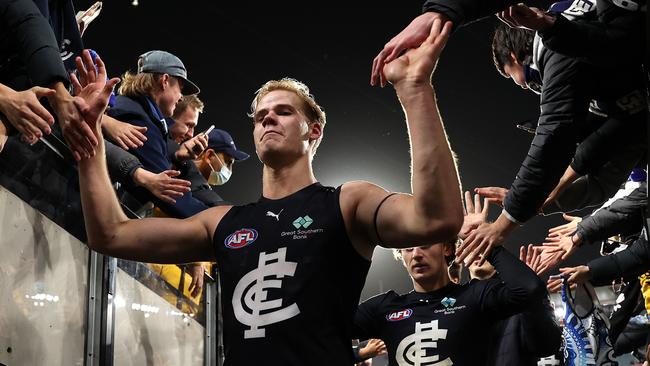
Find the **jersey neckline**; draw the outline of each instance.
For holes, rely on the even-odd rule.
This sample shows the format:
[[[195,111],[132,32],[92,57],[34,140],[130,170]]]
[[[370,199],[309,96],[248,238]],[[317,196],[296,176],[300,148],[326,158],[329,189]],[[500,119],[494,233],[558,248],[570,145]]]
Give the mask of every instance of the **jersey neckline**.
[[[407,297],[415,299],[429,299],[433,297],[439,297],[447,294],[452,291],[456,288],[462,286],[451,282],[449,284],[436,290],[428,292],[419,292],[412,290],[406,294]]]
[[[260,203],[270,203],[281,202],[295,197],[301,195],[305,194],[315,189],[323,187],[321,183],[317,181],[317,182],[311,184],[287,196],[277,199],[273,199],[267,198],[261,195],[258,201]]]

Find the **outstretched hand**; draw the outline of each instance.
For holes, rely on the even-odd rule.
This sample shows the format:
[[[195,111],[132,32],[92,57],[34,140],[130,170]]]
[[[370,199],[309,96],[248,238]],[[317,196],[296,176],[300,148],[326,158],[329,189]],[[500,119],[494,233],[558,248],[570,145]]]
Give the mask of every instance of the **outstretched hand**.
[[[428,36],[418,48],[408,50],[407,52],[383,68],[385,78],[395,86],[403,82],[412,82],[416,84],[430,83],[430,79],[441,53],[445,46],[451,32],[452,27],[452,23],[448,21],[443,23],[440,19],[434,19]]]
[[[434,12],[426,12],[417,17],[403,30],[389,41],[378,55],[374,58],[372,67],[370,85],[375,86],[378,80],[383,88],[386,84],[386,78],[384,74],[384,66],[400,56],[403,51],[420,46],[426,40],[429,35],[435,19],[445,22],[449,19],[445,15]]]
[[[527,246],[523,244],[520,248],[519,259],[523,262],[537,274],[540,275],[539,271],[541,263],[540,248],[533,245],[532,243]]]
[[[547,240],[557,237],[565,236],[574,233],[578,225],[583,219],[577,216],[571,216],[563,213],[563,217],[568,223],[554,227],[548,230]]]
[[[52,97],[56,92],[56,90],[35,86],[24,91],[15,91],[8,87],[1,87],[2,91],[0,97],[0,110],[7,118],[6,120],[24,136],[25,140],[32,144],[39,140],[43,135],[51,133],[51,127],[54,122],[54,118],[40,102],[39,99],[43,97]]]
[[[201,263],[192,263],[188,265],[189,269],[188,271],[192,279],[191,283],[188,287],[188,291],[190,291],[190,296],[194,298],[201,294],[203,289],[204,283],[204,279],[205,269]]]
[[[494,223],[485,222],[479,225],[475,230],[471,231],[469,235],[456,250],[456,261],[461,261],[467,266],[479,258],[478,265],[482,265],[485,261],[491,251],[494,247],[502,245],[506,238],[515,228],[516,224],[511,221],[502,213]]]
[[[95,134],[98,133],[101,123],[101,118],[108,104],[109,99],[114,87],[121,80],[118,78],[113,78],[107,81],[105,76],[107,75],[105,65],[99,56],[95,58],[97,66],[96,68],[88,50],[84,50],[81,57],[76,57],[77,70],[79,74],[78,78],[73,74],[71,75],[72,83],[76,97],[75,98],[75,103],[81,112],[87,124],[91,126]]]
[[[496,204],[501,207],[503,207],[503,203],[508,192],[508,189],[501,187],[478,187],[480,188],[475,188],[474,192],[486,198],[487,198],[488,202]]]
[[[137,186],[143,186],[158,198],[171,205],[176,204],[176,199],[181,197],[186,193],[191,191],[191,182],[182,179],[174,178],[180,175],[180,171],[170,170],[166,170],[160,173],[154,173],[142,168],[138,168],[133,174],[133,178]]]
[[[517,4],[509,7],[505,10],[496,14],[498,18],[509,26],[515,28],[523,28],[538,31],[544,31],[553,25],[555,20],[553,16],[547,14],[539,8],[529,7],[524,4]]]
[[[570,285],[579,285],[584,283],[590,280],[591,278],[590,268],[585,265],[575,267],[561,268],[560,271],[565,277]]]
[[[103,131],[108,138],[123,149],[125,150],[134,149],[143,146],[147,139],[146,135],[147,127],[133,125],[129,123],[123,122],[113,118],[104,118],[102,123]]]
[[[360,349],[359,350],[359,355],[363,358],[370,358],[385,354],[387,353],[386,344],[380,339],[375,339],[373,338],[368,341],[367,345]]]
[[[471,231],[477,228],[481,224],[487,221],[488,210],[489,206],[487,197],[484,199],[483,208],[481,205],[481,196],[475,193],[473,200],[470,191],[465,191],[465,214],[462,227],[458,235],[459,238],[463,240],[467,238]]]
[[[564,219],[570,222],[566,224],[549,229],[548,234],[542,247],[541,258],[542,265],[541,268],[544,271],[556,266],[561,262],[565,260],[574,253],[582,242],[582,238],[577,234],[575,234],[576,227],[582,218],[563,214]]]

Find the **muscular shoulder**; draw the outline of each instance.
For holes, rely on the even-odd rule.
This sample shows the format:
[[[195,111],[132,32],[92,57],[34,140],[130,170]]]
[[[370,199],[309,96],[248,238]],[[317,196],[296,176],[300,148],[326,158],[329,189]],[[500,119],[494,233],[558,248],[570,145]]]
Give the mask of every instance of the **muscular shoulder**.
[[[345,183],[341,187],[341,198],[342,210],[348,209],[352,209],[356,211],[359,206],[369,201],[368,199],[375,196],[380,197],[384,197],[388,192],[382,187],[366,181],[353,181]]]
[[[209,208],[191,217],[190,219],[195,220],[201,224],[205,229],[211,241],[219,223],[220,223],[223,218],[233,206],[231,205],[222,205]]]

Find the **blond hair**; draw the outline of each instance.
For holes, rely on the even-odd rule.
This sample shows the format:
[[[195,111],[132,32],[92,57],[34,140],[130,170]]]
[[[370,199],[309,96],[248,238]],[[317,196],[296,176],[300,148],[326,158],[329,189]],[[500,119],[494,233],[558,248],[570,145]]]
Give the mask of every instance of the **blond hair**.
[[[194,109],[198,113],[202,113],[204,108],[204,103],[200,100],[196,94],[186,95],[182,97],[180,101],[176,105],[172,119],[181,115],[188,107]]]
[[[442,244],[451,245],[454,251],[461,243],[461,242],[460,238],[456,237],[454,237],[454,238],[444,242]],[[406,249],[410,249],[408,248],[403,248],[399,249],[394,248],[392,251],[394,259],[398,261],[402,261],[403,260],[403,256],[401,250]]]
[[[316,102],[313,95],[311,95],[307,85],[293,78],[284,78],[280,80],[272,80],[267,82],[255,93],[255,97],[251,104],[251,110],[249,117],[254,118],[257,106],[260,100],[269,93],[276,90],[283,90],[292,92],[298,96],[302,102],[301,111],[306,117],[309,123],[319,123],[323,129],[326,123],[326,115],[324,111]],[[312,150],[312,156],[314,155],[322,139],[322,133],[321,137],[315,141]]]
[[[158,81],[161,75],[152,73],[138,73],[134,74],[128,71],[122,76],[122,80],[118,90],[119,94],[130,97],[147,96],[152,96],[153,92],[159,89]]]

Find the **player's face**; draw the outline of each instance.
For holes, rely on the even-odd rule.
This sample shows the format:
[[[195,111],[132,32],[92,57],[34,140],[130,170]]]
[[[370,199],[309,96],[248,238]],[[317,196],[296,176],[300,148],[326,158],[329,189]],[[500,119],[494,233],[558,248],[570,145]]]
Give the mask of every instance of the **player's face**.
[[[443,276],[448,276],[445,256],[451,255],[451,246],[446,244],[438,243],[439,244],[402,249],[401,252],[404,263],[410,276],[416,281],[422,280],[427,281]]]
[[[259,101],[254,116],[254,136],[256,151],[260,160],[266,164],[279,161],[289,162],[310,153],[310,138],[313,138],[313,124],[309,124],[300,108],[301,100],[294,92],[282,90],[276,90],[268,93]]]
[[[524,89],[528,89],[525,78],[524,72],[524,68],[521,64],[517,63],[512,63],[504,65],[504,72],[519,86]]]

